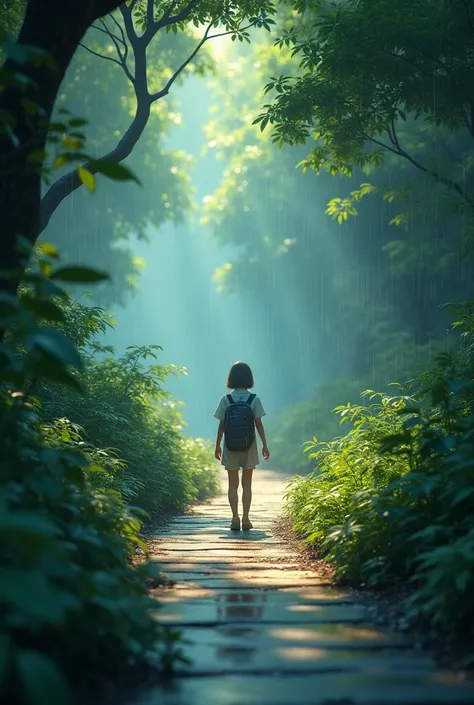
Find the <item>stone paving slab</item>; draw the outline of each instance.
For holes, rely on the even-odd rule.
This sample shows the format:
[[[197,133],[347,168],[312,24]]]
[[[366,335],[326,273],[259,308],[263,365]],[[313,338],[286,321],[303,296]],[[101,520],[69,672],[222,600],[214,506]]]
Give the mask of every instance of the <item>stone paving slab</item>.
[[[346,650],[377,650],[384,653],[402,649],[411,657],[409,637],[400,633],[393,633],[384,628],[365,623],[361,624],[328,624],[320,623],[276,625],[257,623],[234,625],[220,624],[212,628],[196,627],[187,629],[186,634],[191,645],[190,650],[200,646],[231,649],[253,648],[256,642],[263,649],[292,647]],[[214,666],[217,659],[213,659]]]
[[[472,703],[472,691],[467,684],[460,684],[441,674],[396,672],[390,673],[380,673],[375,669],[359,673],[334,672],[329,674],[311,673],[298,675],[286,674],[265,675],[255,674],[251,677],[247,673],[233,676],[218,674],[214,676],[178,679],[168,688],[158,687],[146,691],[142,697],[135,700],[135,705],[330,705],[419,705],[458,705]]]
[[[130,705],[452,705],[474,702],[474,685],[451,673],[441,673],[430,659],[411,648],[409,636],[391,632],[371,622],[366,611],[352,592],[329,584],[327,577],[300,564],[295,553],[273,534],[272,525],[281,512],[286,483],[278,473],[260,471],[254,475],[253,531],[237,533],[229,531],[229,513],[225,495],[194,508],[193,512],[174,520],[150,542],[151,553],[172,581],[171,586],[153,591],[162,605],[157,615],[160,622],[180,628],[185,639],[184,652],[191,664],[179,666],[172,685],[146,689]]]
[[[433,668],[433,663],[429,658],[413,660],[410,655],[393,653],[379,649],[365,650],[361,649],[339,650],[313,646],[289,645],[279,648],[255,648],[247,645],[238,647],[234,645],[206,646],[195,642],[188,650],[188,655],[192,662],[189,666],[179,666],[177,672],[181,676],[231,675],[236,673],[253,675],[259,673],[277,672],[282,669],[293,674],[340,672],[356,671],[369,673],[380,672],[403,672],[418,671],[423,673]]]

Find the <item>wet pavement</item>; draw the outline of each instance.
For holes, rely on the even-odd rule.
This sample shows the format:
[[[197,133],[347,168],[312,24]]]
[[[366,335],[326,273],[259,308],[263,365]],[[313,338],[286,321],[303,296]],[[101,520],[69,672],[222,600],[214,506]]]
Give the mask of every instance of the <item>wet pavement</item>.
[[[177,677],[171,685],[149,689],[133,701],[135,705],[381,705],[397,704],[415,705],[474,703],[474,686],[452,673],[438,671],[429,657],[411,650],[408,637],[386,631],[370,621],[364,608],[350,592],[332,586],[316,571],[301,568],[294,553],[272,533],[272,525],[281,512],[286,485],[282,474],[261,470],[255,472],[253,505],[251,516],[255,529],[238,533],[229,531],[229,511],[225,492],[210,502],[196,507],[192,514],[176,518],[152,543],[152,553],[176,585],[155,591],[162,605],[159,616],[161,622],[180,628],[187,642],[184,650],[191,663],[178,668]]]

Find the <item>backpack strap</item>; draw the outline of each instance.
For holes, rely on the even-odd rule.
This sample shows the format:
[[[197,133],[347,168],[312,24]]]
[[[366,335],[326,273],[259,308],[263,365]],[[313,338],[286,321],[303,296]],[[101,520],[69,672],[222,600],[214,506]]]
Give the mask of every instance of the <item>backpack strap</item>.
[[[234,402],[234,401],[231,394],[227,394],[226,396],[230,404],[233,404]]]
[[[253,402],[256,396],[256,394],[250,394],[248,399],[246,403],[250,406]]]

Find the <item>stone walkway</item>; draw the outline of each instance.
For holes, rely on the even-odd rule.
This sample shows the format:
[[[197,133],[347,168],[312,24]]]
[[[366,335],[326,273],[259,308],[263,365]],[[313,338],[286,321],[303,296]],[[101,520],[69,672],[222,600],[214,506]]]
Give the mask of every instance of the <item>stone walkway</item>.
[[[183,630],[187,642],[185,652],[192,664],[180,668],[174,683],[168,687],[151,689],[135,700],[135,705],[385,705],[393,704],[420,705],[474,703],[474,687],[458,680],[455,675],[437,671],[429,658],[411,652],[405,637],[390,633],[369,622],[363,607],[355,602],[350,593],[327,584],[317,572],[301,568],[291,550],[272,534],[272,524],[281,512],[285,487],[284,477],[277,473],[260,470],[255,475],[252,517],[255,529],[249,532],[234,533],[229,530],[229,512],[225,493],[208,503],[196,507],[192,514],[176,518],[154,542],[153,554],[177,585],[155,591],[163,604],[160,620]]]

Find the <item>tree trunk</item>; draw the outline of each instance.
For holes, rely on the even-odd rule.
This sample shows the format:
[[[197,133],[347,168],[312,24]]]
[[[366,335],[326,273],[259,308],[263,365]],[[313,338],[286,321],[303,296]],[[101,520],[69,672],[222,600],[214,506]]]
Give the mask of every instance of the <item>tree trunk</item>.
[[[97,19],[114,10],[121,4],[120,0],[29,0],[23,25],[18,40],[19,45],[39,48],[52,56],[55,63],[54,69],[44,64],[39,66],[30,61],[24,64],[11,57],[6,63],[4,69],[6,76],[19,72],[31,81],[24,90],[7,84],[0,96],[0,111],[5,111],[16,121],[13,128],[17,141],[16,145],[4,135],[0,136],[0,266],[2,270],[24,270],[24,256],[16,250],[17,237],[21,234],[32,246],[40,231],[41,174],[36,164],[34,169],[27,159],[32,150],[45,150],[46,135],[38,120],[28,115],[24,108],[24,99],[34,101],[41,109],[43,122],[50,119],[59,88],[72,57],[89,26]],[[18,283],[4,276],[0,281],[0,290],[15,293]]]

